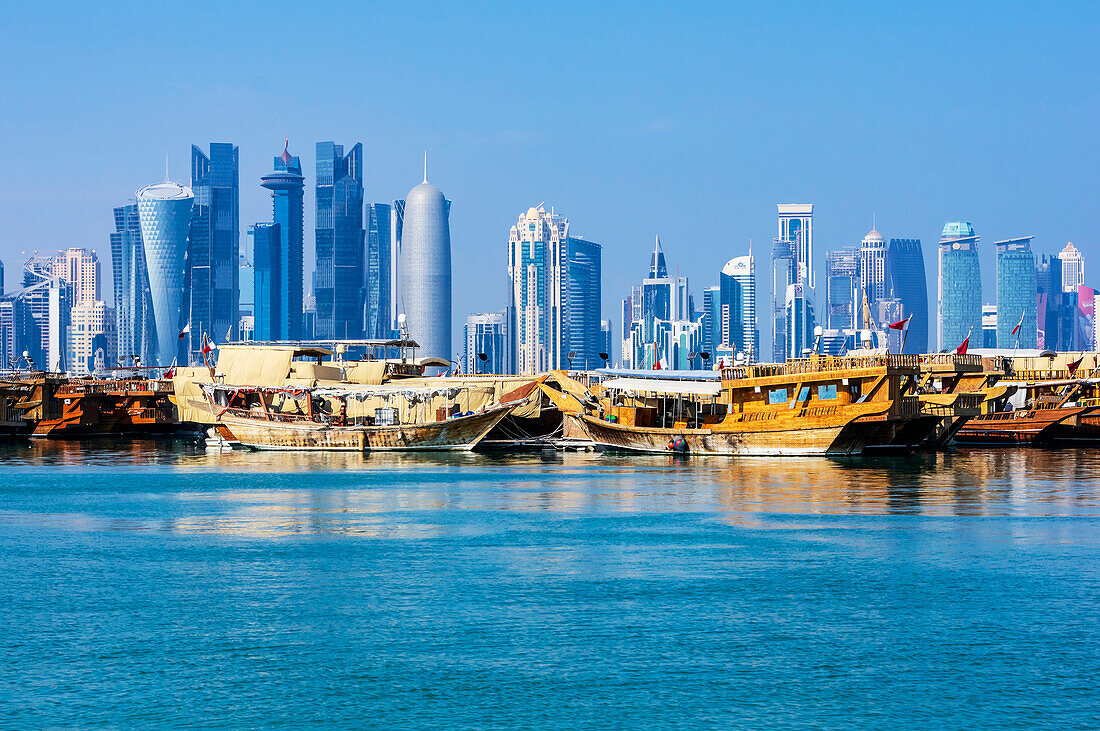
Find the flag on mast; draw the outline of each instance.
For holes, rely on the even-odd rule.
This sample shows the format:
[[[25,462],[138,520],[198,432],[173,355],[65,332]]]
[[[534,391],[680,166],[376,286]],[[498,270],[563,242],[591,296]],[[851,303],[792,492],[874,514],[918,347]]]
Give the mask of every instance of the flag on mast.
[[[1016,326],[1013,329],[1011,334],[1016,335],[1021,329],[1026,311],[1021,313],[1020,319]]]
[[[956,353],[959,355],[964,355],[967,353],[969,342],[972,332],[972,326],[966,338],[960,344],[956,349]]]
[[[888,328],[896,330],[906,330],[913,315],[911,315],[900,321],[888,324]]]
[[[179,334],[178,339],[182,339],[191,332],[191,324],[189,320]]]
[[[1067,364],[1068,369],[1071,376],[1074,375],[1080,366],[1084,359],[1084,353],[1075,361],[1071,362]]]

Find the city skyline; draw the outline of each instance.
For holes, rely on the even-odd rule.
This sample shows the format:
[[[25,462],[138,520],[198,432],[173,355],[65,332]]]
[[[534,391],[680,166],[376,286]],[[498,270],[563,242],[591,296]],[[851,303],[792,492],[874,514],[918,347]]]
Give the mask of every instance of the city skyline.
[[[1035,251],[1055,251],[1072,240],[1090,260],[1100,255],[1087,214],[1097,193],[1096,141],[1081,120],[1096,119],[1100,95],[1081,92],[1095,87],[1090,35],[1100,9],[1072,3],[1051,8],[932,5],[915,8],[835,8],[801,5],[735,9],[703,3],[686,12],[644,7],[627,16],[612,7],[496,8],[491,13],[462,8],[388,8],[375,14],[347,5],[334,9],[343,26],[383,24],[404,30],[345,48],[331,45],[331,17],[323,22],[303,8],[276,5],[266,13],[226,7],[214,28],[183,8],[138,8],[129,20],[151,29],[136,35],[79,6],[48,22],[56,41],[46,54],[31,34],[16,33],[0,52],[7,65],[25,70],[2,81],[13,112],[1,120],[8,169],[20,173],[0,181],[0,216],[9,228],[0,243],[0,258],[13,270],[32,251],[94,246],[104,258],[112,211],[143,184],[161,179],[166,151],[173,179],[186,182],[189,145],[228,140],[240,147],[242,238],[245,224],[270,220],[270,200],[251,191],[287,135],[312,179],[314,142],[327,139],[364,142],[365,201],[390,202],[417,183],[424,148],[432,154],[432,180],[456,202],[452,225],[455,298],[452,332],[457,339],[466,311],[494,311],[509,288],[502,253],[486,245],[530,203],[549,199],[584,225],[582,235],[602,244],[608,262],[643,257],[655,233],[675,252],[681,274],[701,283],[754,240],[761,300],[767,293],[764,264],[775,223],[766,210],[777,201],[814,201],[817,271],[823,271],[823,251],[860,242],[876,210],[881,231],[922,239],[934,299],[934,243],[945,220],[971,220],[987,242],[1036,233]],[[637,275],[606,267],[602,311],[612,314]],[[287,27],[296,28],[295,65],[272,64],[266,42]],[[34,226],[58,205],[57,169],[83,182],[65,195],[65,227]],[[135,66],[129,58],[187,58],[192,70],[181,82],[156,64]],[[513,30],[533,22],[544,28],[547,51],[529,54]],[[306,272],[313,270],[313,179],[306,194]],[[9,11],[13,28],[40,26],[43,10],[20,6]],[[983,290],[995,291],[993,251],[983,247]],[[257,112],[275,98],[286,99],[277,122]],[[529,82],[533,78],[569,93],[569,103]],[[966,175],[943,175],[947,160],[965,161]],[[477,38],[452,31],[476,20],[481,33]],[[966,44],[957,44],[959,28],[968,29]],[[761,323],[764,351],[771,332]],[[129,110],[120,120],[119,98]]]

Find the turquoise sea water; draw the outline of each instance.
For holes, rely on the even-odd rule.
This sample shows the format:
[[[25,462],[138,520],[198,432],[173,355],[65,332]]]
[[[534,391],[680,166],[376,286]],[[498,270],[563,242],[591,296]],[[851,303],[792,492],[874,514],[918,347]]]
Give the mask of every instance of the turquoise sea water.
[[[817,459],[688,459],[570,454],[438,457],[217,453],[179,442],[103,443],[0,447],[0,727],[212,727],[419,728],[880,727],[884,728],[1095,727],[1100,720],[1100,451],[991,450],[846,462]]]

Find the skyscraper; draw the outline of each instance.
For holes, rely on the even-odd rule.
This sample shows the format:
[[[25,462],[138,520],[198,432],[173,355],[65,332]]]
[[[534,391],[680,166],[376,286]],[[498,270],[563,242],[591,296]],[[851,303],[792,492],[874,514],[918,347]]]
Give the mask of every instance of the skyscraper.
[[[797,270],[794,246],[791,242],[777,238],[773,243],[772,254],[772,279],[771,283],[772,301],[772,361],[783,362],[786,358],[788,334],[786,293],[789,286],[797,282]]]
[[[956,347],[973,331],[980,333],[982,329],[981,275],[977,249],[978,238],[970,222],[948,222],[944,227],[939,243],[938,314],[938,332],[937,349],[942,350]]]
[[[239,167],[237,146],[230,143],[211,143],[209,157],[198,146],[191,146],[191,184],[194,197],[188,255],[191,331],[189,335],[189,350],[194,352],[200,349],[202,336],[205,332],[219,342],[236,337],[239,319]]]
[[[391,286],[393,239],[391,231],[393,212],[392,205],[380,203],[367,204],[366,217],[366,280],[364,284],[365,290],[365,335],[369,338],[388,338],[392,333]]]
[[[789,334],[785,343],[784,359],[803,357],[804,351],[811,346],[797,337],[798,333],[812,333],[814,328],[812,308],[805,295],[805,286],[797,282],[788,286],[785,295],[785,306],[786,332]]]
[[[260,341],[274,341],[290,339],[286,328],[289,324],[287,319],[288,311],[283,298],[287,294],[283,276],[285,272],[283,240],[280,223],[256,223],[249,229],[249,236],[252,241],[253,259],[253,298],[254,305],[253,328],[253,338]]]
[[[406,197],[398,268],[401,311],[405,316],[410,337],[420,344],[420,356],[452,359],[455,354],[451,348],[451,251],[449,229],[450,203],[438,188],[426,181],[426,169],[423,182],[412,189]]]
[[[190,362],[186,339],[178,336],[189,320],[185,307],[188,301],[187,290],[187,250],[193,200],[192,190],[177,183],[167,181],[144,187],[137,192],[137,202],[152,305],[152,327],[157,365],[167,366],[175,360],[182,364]]]
[[[117,352],[110,356],[131,364],[130,356],[136,356],[144,363],[153,363],[156,358],[156,344],[153,332],[153,316],[151,295],[137,204],[131,203],[114,209],[115,231],[110,234],[113,282],[115,325]]]
[[[280,339],[298,340],[303,338],[303,289],[304,285],[303,244],[303,195],[304,181],[300,158],[289,153],[286,139],[283,152],[274,158],[273,172],[262,178],[262,186],[272,191],[273,211],[273,222],[278,228],[278,255],[279,269],[269,273],[271,287],[277,291],[278,311],[270,314],[272,332],[278,332]],[[272,231],[267,229],[263,234],[270,236]],[[269,246],[273,243],[269,238],[265,243]],[[268,300],[265,306],[269,306],[273,300]],[[257,311],[261,305],[257,299]]]
[[[1060,338],[1060,322],[1059,311],[1064,294],[1061,286],[1062,263],[1055,255],[1040,254],[1036,264],[1037,312],[1037,348],[1041,350],[1058,350]]]
[[[982,304],[982,320],[981,335],[980,339],[972,340],[972,344],[980,343],[982,348],[990,349],[994,349],[998,347],[998,308],[996,304]]]
[[[70,313],[68,366],[77,373],[89,373],[103,367],[114,365],[112,359],[117,349],[114,338],[114,315],[104,301],[85,301],[73,306]]]
[[[808,309],[812,310],[813,291],[816,283],[813,264],[813,204],[778,204],[778,235],[773,247],[772,295],[773,301],[773,357],[778,361],[791,352],[800,352],[812,344],[813,336],[812,317],[788,317],[788,286],[796,283],[801,285],[798,296]],[[796,331],[789,330],[788,326],[792,324],[800,329]]]
[[[1037,348],[1037,289],[1035,259],[1030,244],[1032,236],[994,242],[997,254],[997,346],[1001,348],[1015,347],[1017,342],[1021,348]],[[1012,330],[1020,325],[1018,333],[1013,335]]]
[[[860,250],[853,247],[826,252],[825,262],[827,283],[826,288],[826,309],[824,318],[828,329],[854,329],[857,325],[857,317],[862,299],[860,269]]]
[[[756,362],[759,352],[759,334],[756,317],[756,296],[755,261],[750,251],[748,255],[731,259],[724,266],[720,275],[720,333],[722,343],[734,349],[734,353],[744,352],[747,362]]]
[[[464,328],[463,372],[468,373],[482,373],[503,374],[509,372],[506,316],[502,313],[481,313],[468,315]],[[483,362],[478,354],[487,356]]]
[[[1074,246],[1072,242],[1068,242],[1064,248],[1057,255],[1062,264],[1062,280],[1063,292],[1071,293],[1077,291],[1077,287],[1084,283],[1084,258],[1080,251]]]
[[[865,293],[869,303],[873,303],[887,295],[885,286],[886,258],[886,246],[884,237],[874,228],[862,239],[859,251],[860,261],[859,273],[861,290]],[[862,293],[859,300],[862,301]]]
[[[403,310],[400,298],[400,277],[399,270],[401,242],[405,205],[405,199],[400,199],[392,201],[390,224],[390,276],[389,311],[391,319],[391,331],[395,333],[399,332],[397,317]]]
[[[363,226],[363,155],[361,143],[356,143],[345,157],[342,146],[329,141],[316,143],[316,267],[313,293],[317,301],[317,337],[323,339],[355,339],[363,336],[364,231]]]
[[[929,322],[925,268],[920,239],[903,239],[891,238],[886,251],[886,261],[885,288],[887,297],[900,299],[901,313],[897,321],[912,315],[904,341],[906,353],[917,354],[926,352],[928,345]]]
[[[38,365],[52,372],[61,372],[68,369],[70,323],[72,287],[55,273],[54,259],[39,257],[37,251],[24,265],[23,288],[18,296],[25,304],[32,323],[24,334],[25,347]]]
[[[568,367],[570,352],[574,353],[573,362],[576,367],[594,367],[602,363],[599,357],[600,345],[602,246],[570,235],[568,218],[540,206],[528,209],[510,229],[508,273],[512,284],[510,306],[515,321],[512,331],[516,353],[516,370],[523,375],[551,369]],[[406,210],[406,238],[408,230],[408,214]]]

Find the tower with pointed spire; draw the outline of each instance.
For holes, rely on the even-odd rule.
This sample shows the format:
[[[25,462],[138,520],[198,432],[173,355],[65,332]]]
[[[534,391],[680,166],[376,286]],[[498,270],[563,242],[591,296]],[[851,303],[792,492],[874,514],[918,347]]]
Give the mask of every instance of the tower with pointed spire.
[[[664,253],[658,237],[651,255],[648,274],[641,284],[631,288],[631,295],[623,301],[622,346],[621,356],[623,366],[630,368],[653,368],[659,364],[663,368],[697,368],[698,363],[688,356],[703,349],[704,327],[695,308],[687,277],[669,277]]]

